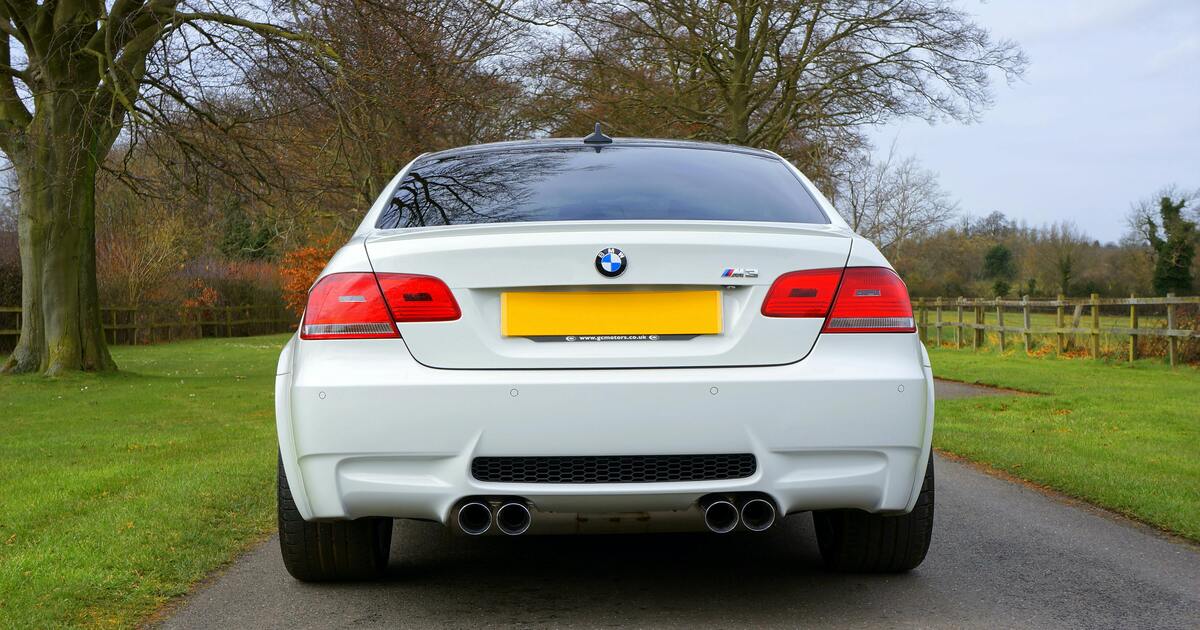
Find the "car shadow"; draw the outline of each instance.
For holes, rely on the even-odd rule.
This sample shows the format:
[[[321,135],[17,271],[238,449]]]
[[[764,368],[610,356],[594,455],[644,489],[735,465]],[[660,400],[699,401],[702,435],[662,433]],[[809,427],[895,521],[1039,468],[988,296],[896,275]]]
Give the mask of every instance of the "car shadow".
[[[706,621],[734,625],[768,621],[787,624],[792,614],[802,614],[810,621],[839,619],[841,601],[862,613],[862,602],[853,592],[883,582],[905,583],[920,579],[917,574],[876,576],[831,574],[822,568],[809,514],[791,516],[766,533],[704,534],[551,535],[508,537],[470,537],[454,534],[438,524],[404,521],[396,523],[388,578],[368,588],[395,592],[409,603],[396,606],[412,613],[414,599],[422,611],[439,610],[457,623],[550,624],[567,620],[589,624],[630,623],[637,625],[671,625]]]

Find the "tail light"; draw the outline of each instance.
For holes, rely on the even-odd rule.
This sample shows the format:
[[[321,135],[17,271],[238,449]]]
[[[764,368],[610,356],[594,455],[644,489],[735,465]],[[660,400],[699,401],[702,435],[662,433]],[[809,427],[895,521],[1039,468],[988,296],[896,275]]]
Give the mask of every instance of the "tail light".
[[[829,333],[898,332],[916,332],[910,301],[905,284],[892,269],[877,267],[849,267],[845,269],[824,269],[790,272],[779,277],[770,288],[762,306],[762,314],[769,317],[822,318],[826,319],[823,332]]]
[[[851,267],[846,269],[823,331],[829,333],[910,333],[915,331],[912,309],[906,286],[896,273],[890,269],[879,267]]]
[[[393,338],[399,336],[373,273],[336,273],[324,277],[310,290],[301,330],[301,339],[356,339]]]
[[[395,338],[400,336],[394,322],[444,321],[458,319],[462,313],[446,284],[435,277],[404,274],[375,274],[367,272],[329,274],[323,278],[310,290],[301,330],[301,338],[306,340]]]
[[[839,268],[799,271],[787,273],[779,277],[770,288],[761,308],[762,315],[770,317],[805,318],[826,318],[844,270]]]
[[[438,278],[430,276],[403,274],[377,274],[378,279],[393,319],[397,322],[427,322],[457,320],[461,315],[461,311],[448,286]]]

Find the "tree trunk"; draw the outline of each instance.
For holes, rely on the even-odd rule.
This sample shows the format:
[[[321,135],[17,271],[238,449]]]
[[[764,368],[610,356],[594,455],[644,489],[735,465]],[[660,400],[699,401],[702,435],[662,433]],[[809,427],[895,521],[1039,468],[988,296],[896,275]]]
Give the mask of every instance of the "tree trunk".
[[[18,234],[22,272],[22,328],[17,346],[0,371],[10,373],[39,371],[49,376],[75,370],[104,371],[116,369],[105,342],[100,316],[96,275],[95,228],[95,179],[99,162],[112,144],[104,125],[94,120],[80,95],[65,91],[58,94],[40,95],[36,114],[18,151],[11,151],[21,193],[18,222]]]

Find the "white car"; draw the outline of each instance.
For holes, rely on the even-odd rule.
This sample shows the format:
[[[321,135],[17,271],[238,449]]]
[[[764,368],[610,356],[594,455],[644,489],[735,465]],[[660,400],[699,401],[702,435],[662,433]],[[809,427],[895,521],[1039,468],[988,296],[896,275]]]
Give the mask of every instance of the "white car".
[[[812,512],[821,555],[830,569],[846,571],[904,571],[921,564],[929,545],[933,516],[933,384],[929,361],[916,333],[907,288],[874,245],[853,233],[809,180],[775,153],[732,146],[661,140],[613,140],[597,132],[586,139],[525,141],[475,146],[422,155],[397,175],[313,285],[298,334],[286,344],[277,366],[276,407],[280,459],[278,508],[282,554],[289,573],[302,580],[366,579],[387,568],[393,518],[433,521],[470,535],[517,535],[541,532],[679,531],[759,532],[791,515]]]

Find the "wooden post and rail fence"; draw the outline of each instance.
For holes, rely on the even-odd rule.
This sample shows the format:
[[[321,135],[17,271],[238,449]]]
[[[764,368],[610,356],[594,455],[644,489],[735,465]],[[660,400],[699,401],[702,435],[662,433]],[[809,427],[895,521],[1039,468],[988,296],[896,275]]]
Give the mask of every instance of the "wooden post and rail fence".
[[[101,319],[107,341],[111,344],[126,344],[149,343],[189,338],[233,337],[284,332],[295,330],[298,318],[282,305],[241,305],[237,306],[188,307],[154,306],[101,308]],[[0,306],[0,348],[12,348],[20,332],[22,311],[21,306]]]
[[[1170,294],[1166,297],[1101,298],[1095,293],[1087,298],[1068,298],[1061,296],[1054,300],[965,298],[916,298],[913,304],[918,332],[922,341],[940,346],[949,341],[960,350],[969,343],[973,351],[988,346],[988,332],[996,333],[1001,351],[1010,347],[1009,335],[1019,335],[1025,353],[1034,350],[1034,336],[1053,336],[1056,353],[1066,352],[1073,338],[1087,338],[1090,355],[1095,358],[1101,357],[1101,335],[1128,336],[1128,361],[1138,359],[1138,338],[1166,337],[1165,355],[1171,366],[1176,365],[1180,341],[1200,342],[1200,329],[1178,328],[1177,309],[1183,305],[1196,305],[1200,311],[1200,296],[1178,297]],[[111,344],[150,343],[184,338],[229,337],[285,332],[296,329],[297,318],[282,305],[216,307],[177,307],[157,306],[101,308],[105,336]],[[21,306],[0,306],[0,342],[0,347],[11,347],[20,331]],[[1101,308],[1129,306],[1128,326],[1101,326]],[[1139,326],[1148,307],[1166,312],[1155,316],[1161,325],[1150,327]],[[1054,326],[1034,325],[1033,311],[1044,311],[1054,313]],[[1005,315],[1010,310],[1020,315],[1020,325],[1006,324]],[[995,313],[995,323],[987,323],[987,315]],[[1088,316],[1088,326],[1083,325],[1085,310]]]
[[[1034,335],[1054,337],[1055,353],[1066,352],[1072,340],[1081,337],[1088,339],[1087,347],[1092,358],[1101,358],[1101,335],[1127,337],[1128,361],[1139,359],[1138,338],[1166,337],[1166,358],[1172,366],[1176,365],[1180,342],[1200,343],[1200,329],[1193,323],[1191,328],[1179,328],[1177,313],[1182,305],[1200,305],[1200,296],[1180,297],[1169,294],[1165,297],[1100,298],[1097,293],[1087,298],[1067,298],[1061,295],[1052,300],[1032,300],[1027,295],[1020,299],[944,298],[918,298],[913,301],[917,328],[923,342],[941,344],[949,342],[961,350],[968,342],[974,351],[987,345],[989,332],[997,333],[998,346],[1003,351],[1009,346],[1008,335],[1020,335],[1024,351],[1029,354],[1034,348]],[[1102,307],[1129,306],[1128,326],[1101,326]],[[1048,314],[1052,309],[1054,316],[1054,325],[1034,325],[1033,313],[1044,311]],[[1140,326],[1140,317],[1147,317],[1147,309],[1154,309],[1160,325],[1151,327]],[[1006,310],[1020,315],[1020,325],[1005,324]],[[995,312],[995,323],[987,323],[987,313]],[[1085,311],[1087,311],[1087,325],[1083,325]]]

